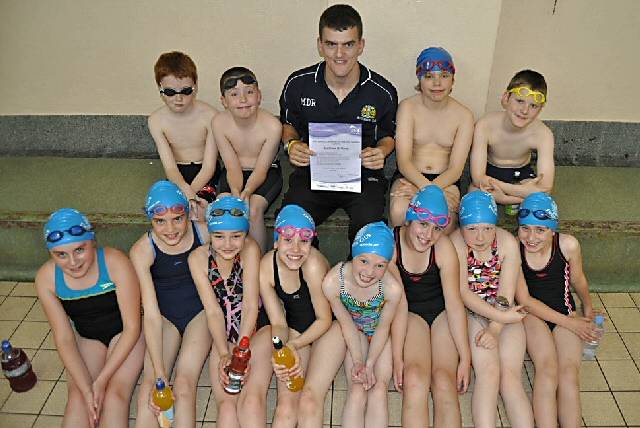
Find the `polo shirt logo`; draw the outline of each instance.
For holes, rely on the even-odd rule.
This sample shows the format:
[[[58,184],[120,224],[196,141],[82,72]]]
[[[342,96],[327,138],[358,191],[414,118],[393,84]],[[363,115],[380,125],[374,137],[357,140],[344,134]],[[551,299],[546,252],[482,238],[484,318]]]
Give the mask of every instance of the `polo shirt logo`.
[[[302,97],[301,100],[301,105],[305,107],[315,107],[316,105],[316,100],[313,98]]]
[[[366,105],[362,107],[360,115],[357,119],[368,122],[375,122],[377,113],[375,106],[371,105]]]

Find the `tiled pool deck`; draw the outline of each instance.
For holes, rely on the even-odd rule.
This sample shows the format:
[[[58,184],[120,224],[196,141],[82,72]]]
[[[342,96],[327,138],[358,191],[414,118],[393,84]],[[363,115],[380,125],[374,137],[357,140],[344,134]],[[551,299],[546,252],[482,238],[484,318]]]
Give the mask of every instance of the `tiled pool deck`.
[[[597,361],[583,362],[581,373],[581,393],[583,412],[583,425],[589,427],[640,426],[640,293],[593,293],[594,307],[604,309],[608,315],[607,331],[598,353]],[[32,283],[0,282],[0,338],[9,338],[14,345],[23,348],[31,358],[39,380],[35,388],[27,393],[12,393],[5,378],[0,379],[0,428],[51,428],[60,426],[66,398],[66,383],[63,373],[63,366],[57,354],[48,323],[43,313]],[[197,426],[205,428],[216,427],[216,413],[206,367],[199,381],[197,400]],[[332,390],[328,395],[325,410],[325,427],[338,427],[345,394],[345,381],[341,370],[335,380]],[[389,391],[390,426],[400,426],[401,396],[394,391]],[[471,393],[460,397],[464,426],[472,427],[470,404]],[[529,394],[533,377],[533,367],[531,361],[526,361],[522,379]],[[500,426],[510,426],[501,402],[498,409]],[[275,405],[275,390],[270,389],[268,397],[270,419]],[[130,416],[135,416],[135,394]]]

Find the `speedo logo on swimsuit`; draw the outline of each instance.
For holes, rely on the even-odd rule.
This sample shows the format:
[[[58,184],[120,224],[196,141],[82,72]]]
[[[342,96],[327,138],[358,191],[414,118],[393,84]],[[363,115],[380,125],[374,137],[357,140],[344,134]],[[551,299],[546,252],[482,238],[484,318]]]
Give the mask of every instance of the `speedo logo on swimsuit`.
[[[112,282],[105,282],[107,283],[99,284],[100,288],[104,290],[114,285],[114,283]]]
[[[361,110],[360,116],[357,117],[358,120],[369,122],[375,122],[377,113],[375,106],[371,105],[364,105]]]
[[[315,107],[316,105],[316,100],[312,98],[302,97],[301,98],[301,105],[305,107]]]

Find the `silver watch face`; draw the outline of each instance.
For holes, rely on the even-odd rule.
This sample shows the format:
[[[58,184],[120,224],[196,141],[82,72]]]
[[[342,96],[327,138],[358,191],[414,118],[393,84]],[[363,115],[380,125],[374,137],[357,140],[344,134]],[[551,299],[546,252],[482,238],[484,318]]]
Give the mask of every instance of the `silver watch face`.
[[[506,308],[510,307],[510,304],[507,298],[503,296],[497,296],[496,299],[496,305],[501,307]]]

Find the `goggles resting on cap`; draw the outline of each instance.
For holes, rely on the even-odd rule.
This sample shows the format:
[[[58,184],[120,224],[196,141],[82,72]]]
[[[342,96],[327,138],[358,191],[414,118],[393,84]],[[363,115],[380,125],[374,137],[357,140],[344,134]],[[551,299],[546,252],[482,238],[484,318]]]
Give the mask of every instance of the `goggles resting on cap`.
[[[90,228],[86,228],[81,225],[75,225],[66,230],[59,230],[50,232],[45,239],[50,243],[54,243],[59,241],[63,239],[65,232],[72,236],[78,237],[83,235],[88,232],[93,230]]]

